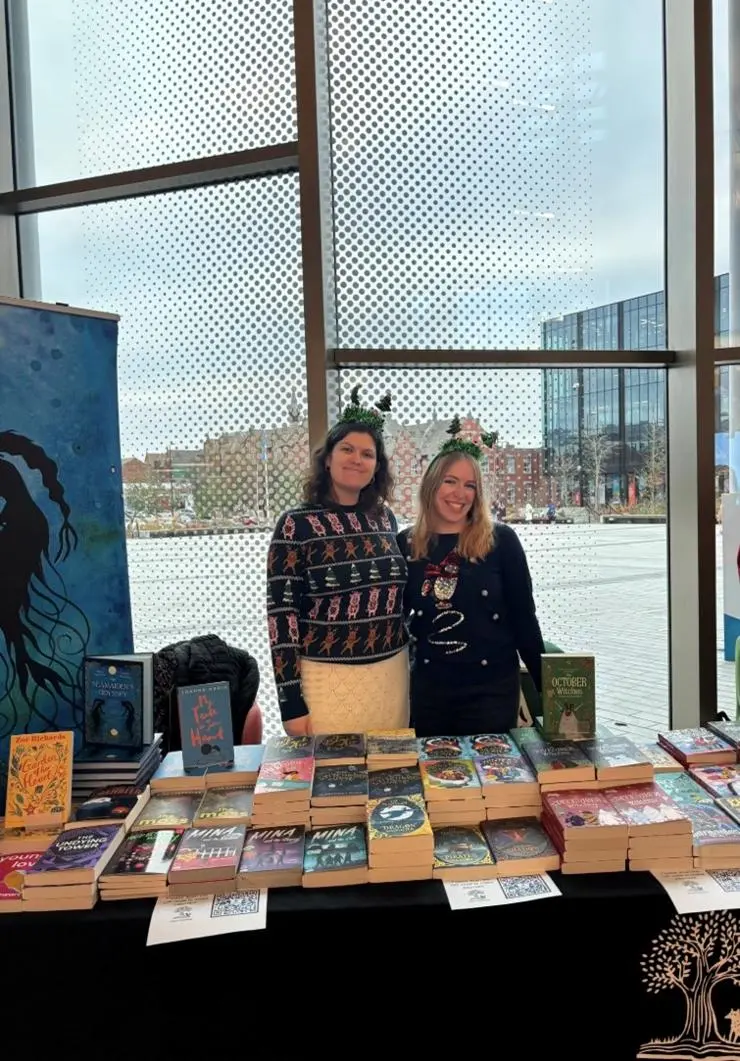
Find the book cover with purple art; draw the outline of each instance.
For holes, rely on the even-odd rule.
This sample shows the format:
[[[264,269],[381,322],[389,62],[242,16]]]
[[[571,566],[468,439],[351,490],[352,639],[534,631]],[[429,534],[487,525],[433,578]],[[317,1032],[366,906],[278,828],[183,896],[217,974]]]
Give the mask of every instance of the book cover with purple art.
[[[248,832],[239,867],[239,873],[273,872],[277,870],[302,870],[304,858],[305,830],[303,826],[258,829]]]
[[[487,787],[502,784],[527,783],[532,784],[537,782],[536,776],[524,757],[505,756],[491,756],[474,760],[475,767],[482,786]]]
[[[116,841],[121,833],[121,827],[117,825],[104,826],[67,830],[56,839],[38,861],[29,873],[33,875],[73,870],[85,870],[94,869]]]

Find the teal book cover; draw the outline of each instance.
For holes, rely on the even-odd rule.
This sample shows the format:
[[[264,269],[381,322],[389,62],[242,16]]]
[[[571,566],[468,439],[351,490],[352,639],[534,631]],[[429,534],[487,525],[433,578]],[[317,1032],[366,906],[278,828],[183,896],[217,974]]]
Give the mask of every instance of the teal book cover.
[[[202,772],[203,768],[232,765],[234,761],[234,746],[230,699],[230,688],[228,682],[216,682],[195,686],[182,687],[178,689],[178,706],[184,770]]]
[[[343,870],[360,868],[368,865],[367,843],[364,825],[356,825],[333,827],[315,830],[307,834],[306,838],[303,869],[306,874],[336,870]]]

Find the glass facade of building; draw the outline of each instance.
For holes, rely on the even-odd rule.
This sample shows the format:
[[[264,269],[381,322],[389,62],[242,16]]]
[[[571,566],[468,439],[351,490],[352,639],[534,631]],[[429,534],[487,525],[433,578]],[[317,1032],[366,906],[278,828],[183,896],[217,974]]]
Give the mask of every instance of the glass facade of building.
[[[549,369],[542,373],[543,413],[543,445],[550,497],[563,506],[621,507],[641,504],[658,510],[665,496],[666,432],[665,371],[661,368],[569,368]],[[665,350],[665,299],[663,291],[577,312],[542,323],[542,348],[549,350]],[[715,372],[715,423],[716,451],[720,455],[727,450],[729,400],[729,367],[721,366]],[[715,277],[715,331],[719,345],[727,345],[729,334],[729,275]],[[717,490],[723,490],[722,460],[717,459]]]

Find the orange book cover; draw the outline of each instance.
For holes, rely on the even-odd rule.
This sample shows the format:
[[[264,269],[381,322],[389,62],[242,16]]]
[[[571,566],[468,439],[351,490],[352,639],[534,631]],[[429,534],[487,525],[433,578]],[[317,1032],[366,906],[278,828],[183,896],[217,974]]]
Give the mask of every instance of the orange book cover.
[[[72,731],[11,735],[6,808],[5,828],[45,828],[56,823],[61,824],[69,819],[71,812],[71,797],[74,736]]]

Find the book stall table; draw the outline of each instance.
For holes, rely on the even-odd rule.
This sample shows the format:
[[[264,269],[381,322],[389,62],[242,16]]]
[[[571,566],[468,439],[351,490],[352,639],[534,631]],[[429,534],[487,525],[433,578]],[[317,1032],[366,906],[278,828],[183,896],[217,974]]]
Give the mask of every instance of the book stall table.
[[[273,1018],[315,1032],[325,1024],[333,1032],[322,1048],[329,1055],[355,1051],[363,1041],[387,1048],[450,1037],[502,1046],[495,1053],[506,1060],[550,1056],[588,1061],[632,1061],[646,1040],[680,1034],[686,1010],[680,989],[648,993],[640,964],[661,932],[694,917],[679,918],[663,888],[646,872],[571,877],[553,873],[563,897],[460,912],[450,911],[442,881],[315,889],[281,889],[268,892],[267,929],[152,947],[145,947],[153,900],[98,904],[93,910],[6,916],[0,922],[0,998],[4,999],[6,1049],[25,1041],[40,1017],[54,1025],[55,1050],[84,1025],[86,1037],[105,1036],[105,1057],[172,1057],[182,1048],[188,1056],[226,1057],[254,1036],[277,1058],[286,1044]],[[723,983],[716,989],[727,993],[721,1018],[740,1002],[740,989]]]
[[[740,838],[740,724],[665,732],[646,748],[602,727],[590,740],[548,742],[538,726],[501,734],[416,738],[412,730],[304,737],[271,736],[264,746],[237,746],[227,767],[189,772],[179,751],[155,764],[141,804],[137,784],[96,791],[32,854],[43,833],[10,824],[2,843],[22,846],[21,869],[15,862],[2,879],[7,910],[0,918],[0,996],[7,1008],[3,1045],[26,1047],[41,1012],[54,1026],[54,1051],[68,1038],[79,1056],[80,1030],[104,1045],[106,1057],[230,1056],[238,1049],[281,1055],[297,1034],[281,1035],[283,1025],[300,1021],[301,1041],[344,1056],[366,1042],[388,1049],[449,1049],[450,1029],[469,1051],[487,1048],[503,1059],[549,1057],[603,1061],[740,1058]],[[163,935],[147,946],[155,897],[168,896],[179,903],[160,907]],[[473,904],[459,910],[447,891],[472,880]],[[6,807],[25,807],[13,778]],[[40,750],[22,735],[11,738],[32,758]],[[184,927],[203,938],[172,942]],[[266,908],[245,892],[267,889]],[[560,891],[545,897],[547,871]],[[66,792],[74,775],[66,755]]]

